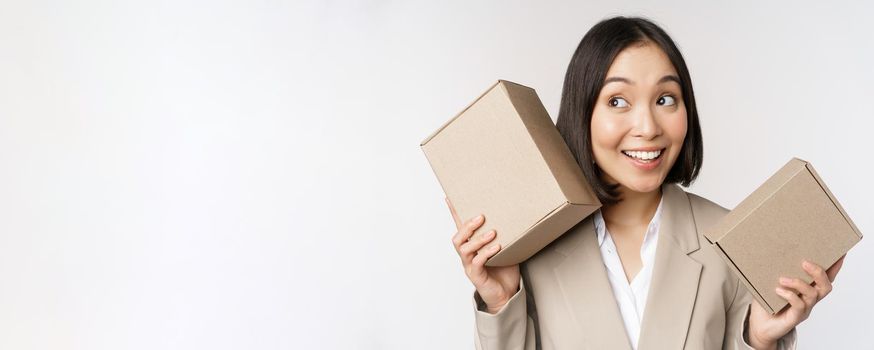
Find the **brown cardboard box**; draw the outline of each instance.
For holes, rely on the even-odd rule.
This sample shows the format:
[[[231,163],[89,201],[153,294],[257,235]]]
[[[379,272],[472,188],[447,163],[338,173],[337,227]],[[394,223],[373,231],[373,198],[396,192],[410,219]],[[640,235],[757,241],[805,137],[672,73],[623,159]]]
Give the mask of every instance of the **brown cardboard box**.
[[[788,302],[774,292],[781,276],[800,278],[810,284],[813,280],[803,269],[801,264],[804,258],[826,268],[832,265],[863,237],[858,229],[809,163],[794,157],[713,227],[707,230],[704,235],[745,285],[756,300],[772,314],[779,312]]]
[[[498,243],[502,246],[501,251],[487,261],[487,266],[504,266],[519,263],[527,259],[599,208],[600,203],[584,177],[577,163],[533,89],[507,81],[499,80],[469,106],[421,142],[421,146],[446,195],[452,203],[462,222],[483,213],[486,221],[474,234],[472,239],[476,239],[492,229],[496,229],[497,237],[483,249]]]

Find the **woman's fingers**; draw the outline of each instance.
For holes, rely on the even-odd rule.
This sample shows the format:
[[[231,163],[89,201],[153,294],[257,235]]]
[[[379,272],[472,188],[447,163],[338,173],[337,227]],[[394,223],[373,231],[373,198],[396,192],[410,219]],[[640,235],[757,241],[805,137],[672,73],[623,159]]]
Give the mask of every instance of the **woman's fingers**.
[[[493,240],[496,235],[495,230],[491,230],[476,239],[472,239],[463,244],[459,249],[459,253],[462,258],[463,262],[466,264],[472,259],[474,254],[489,242]]]
[[[481,280],[482,276],[486,275],[485,264],[487,260],[493,256],[500,250],[500,244],[495,244],[483,251],[475,255],[473,258],[469,268],[469,275],[472,281],[475,280]]]
[[[463,244],[469,240],[475,229],[482,225],[484,221],[483,214],[469,220],[461,226],[452,239],[454,245],[456,249],[460,254],[460,248]]]
[[[845,254],[832,265],[826,272],[829,280],[833,283],[836,277],[836,276],[840,270],[844,261],[846,254]]]
[[[808,308],[812,308],[821,298],[817,289],[801,280],[797,278],[784,278],[786,277],[780,279],[781,286],[786,287],[793,289],[797,291],[801,294],[801,299],[804,301]]]
[[[797,323],[804,319],[807,312],[806,308],[805,303],[797,294],[797,292],[791,289],[783,287],[776,288],[776,293],[783,298],[789,302],[790,308],[785,312],[797,321]]]
[[[813,278],[815,288],[818,292],[818,300],[822,299],[831,292],[832,288],[831,280],[830,279],[823,268],[816,264],[812,263],[808,261],[804,261],[802,264],[803,269]]]
[[[488,259],[495,255],[500,249],[500,244],[495,244],[485,250],[481,253],[476,254],[472,261],[473,265],[482,268]]]

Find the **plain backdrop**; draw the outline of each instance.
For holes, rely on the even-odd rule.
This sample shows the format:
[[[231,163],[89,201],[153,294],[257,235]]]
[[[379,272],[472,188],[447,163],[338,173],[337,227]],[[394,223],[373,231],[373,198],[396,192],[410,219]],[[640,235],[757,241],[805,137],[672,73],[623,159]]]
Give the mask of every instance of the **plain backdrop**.
[[[705,139],[705,168],[690,190],[731,209],[793,155],[811,161],[864,234],[874,230],[871,143],[874,124],[874,22],[871,2],[690,2],[350,1],[0,1],[0,349],[469,349],[473,347],[472,288],[449,241],[455,230],[441,191],[418,143],[499,78],[533,86],[555,119],[566,65],[584,33],[600,19],[618,14],[647,16],[663,26],[680,46],[692,74]],[[801,349],[872,348],[874,246],[868,237],[849,254],[832,293],[798,329]]]

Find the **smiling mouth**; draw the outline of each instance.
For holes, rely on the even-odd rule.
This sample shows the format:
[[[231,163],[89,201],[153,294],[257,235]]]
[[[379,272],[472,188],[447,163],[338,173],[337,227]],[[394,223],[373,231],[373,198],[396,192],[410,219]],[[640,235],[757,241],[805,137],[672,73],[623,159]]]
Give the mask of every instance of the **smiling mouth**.
[[[651,162],[656,160],[660,158],[663,153],[664,153],[665,149],[663,149],[652,151],[631,151],[625,150],[621,151],[624,155],[637,161],[645,163]]]

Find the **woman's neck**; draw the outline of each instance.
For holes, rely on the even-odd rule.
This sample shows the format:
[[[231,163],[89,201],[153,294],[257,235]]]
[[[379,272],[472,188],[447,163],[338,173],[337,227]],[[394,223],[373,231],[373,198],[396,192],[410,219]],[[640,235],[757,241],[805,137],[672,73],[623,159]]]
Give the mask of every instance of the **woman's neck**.
[[[655,190],[650,192],[635,192],[620,185],[620,192],[622,200],[617,203],[610,205],[601,208],[602,215],[606,223],[611,226],[626,227],[643,225],[644,226],[648,225],[657,210],[662,195],[661,190],[661,186]]]

